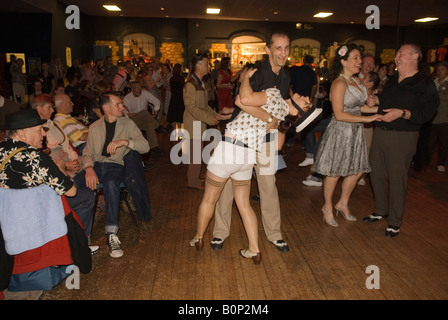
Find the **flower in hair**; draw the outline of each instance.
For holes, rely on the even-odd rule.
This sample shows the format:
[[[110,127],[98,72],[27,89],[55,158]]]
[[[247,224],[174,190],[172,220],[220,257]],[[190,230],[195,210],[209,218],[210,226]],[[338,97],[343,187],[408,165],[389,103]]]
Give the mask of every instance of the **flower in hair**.
[[[339,56],[343,57],[344,56],[345,56],[348,50],[347,45],[346,47],[345,45],[341,47],[338,52]]]

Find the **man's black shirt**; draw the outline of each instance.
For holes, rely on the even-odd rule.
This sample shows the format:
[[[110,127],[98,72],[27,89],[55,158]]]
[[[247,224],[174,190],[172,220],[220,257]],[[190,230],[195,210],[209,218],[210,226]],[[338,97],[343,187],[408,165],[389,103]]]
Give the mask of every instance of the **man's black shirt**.
[[[259,92],[269,88],[276,88],[280,90],[283,99],[289,99],[289,94],[290,76],[288,72],[285,68],[281,68],[279,74],[274,73],[270,64],[269,59],[265,59],[263,62],[258,65],[257,70],[252,76],[250,80],[251,87],[254,92]],[[233,120],[239,113],[241,109],[235,106],[234,111],[230,120]]]
[[[374,123],[378,126],[388,130],[407,131],[418,131],[421,125],[431,120],[436,113],[439,105],[439,96],[434,82],[422,72],[418,72],[414,76],[406,78],[398,84],[398,73],[387,81],[385,86],[379,98],[380,103],[378,111],[379,114],[384,114],[383,109],[387,109],[396,108],[411,111],[411,119],[407,120],[400,118],[389,123],[380,121]]]
[[[106,137],[102,152],[102,155],[106,157],[110,157],[112,155],[107,152],[107,148],[110,142],[112,142],[115,134],[116,121],[111,123],[105,121],[106,127]]]

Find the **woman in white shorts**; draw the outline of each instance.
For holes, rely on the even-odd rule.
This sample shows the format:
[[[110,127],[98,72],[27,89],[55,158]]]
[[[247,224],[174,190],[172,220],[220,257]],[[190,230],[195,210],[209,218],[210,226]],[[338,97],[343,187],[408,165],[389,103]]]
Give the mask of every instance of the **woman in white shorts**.
[[[194,246],[200,251],[203,247],[203,236],[214,213],[215,207],[224,186],[228,179],[232,179],[234,196],[238,208],[249,240],[249,248],[240,250],[240,255],[246,258],[251,258],[255,264],[259,264],[261,260],[261,254],[258,247],[258,228],[256,216],[250,204],[250,185],[256,154],[262,150],[263,139],[267,132],[268,124],[273,122],[273,118],[284,120],[289,113],[295,117],[299,112],[292,104],[292,100],[283,101],[279,89],[271,88],[261,92],[253,92],[248,80],[257,69],[252,69],[242,73],[240,92],[234,103],[242,109],[237,117],[226,125],[226,131],[223,141],[219,142],[208,163],[204,195],[198,211],[196,236],[190,241],[190,246]],[[257,108],[261,106],[267,113],[266,122],[243,111],[249,108]],[[296,94],[293,98],[297,106],[306,111],[310,107],[309,99]]]

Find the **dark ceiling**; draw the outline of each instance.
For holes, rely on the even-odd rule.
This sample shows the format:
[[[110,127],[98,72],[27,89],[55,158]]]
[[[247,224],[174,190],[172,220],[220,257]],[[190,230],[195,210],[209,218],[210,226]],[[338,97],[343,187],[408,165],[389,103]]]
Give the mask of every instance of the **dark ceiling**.
[[[274,21],[289,22],[359,24],[365,24],[368,15],[365,10],[369,5],[374,4],[378,7],[380,14],[380,26],[397,26],[397,21],[400,26],[420,25],[448,27],[448,0],[318,0],[313,1],[287,0],[100,0],[59,0],[68,5],[77,5],[82,13],[93,16],[156,17],[231,20]],[[51,11],[55,0],[17,0],[15,1],[1,1],[0,6],[0,11],[37,12],[46,12]],[[116,4],[123,10],[119,13],[106,11],[102,6],[104,4]],[[414,19],[429,17],[439,17],[438,21],[423,24],[415,23]],[[320,11],[329,11],[335,13],[327,19],[313,18],[313,15]],[[218,15],[207,15],[204,10],[208,7],[220,7],[222,12]]]

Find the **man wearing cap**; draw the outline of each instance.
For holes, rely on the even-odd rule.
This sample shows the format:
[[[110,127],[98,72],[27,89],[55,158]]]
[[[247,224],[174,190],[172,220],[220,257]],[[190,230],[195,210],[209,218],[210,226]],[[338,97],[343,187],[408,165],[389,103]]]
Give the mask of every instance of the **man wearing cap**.
[[[74,263],[78,265],[82,273],[90,272],[91,268],[91,260],[87,258],[88,252],[87,242],[80,222],[76,214],[68,203],[70,199],[74,199],[78,194],[76,184],[61,171],[49,155],[41,151],[43,139],[46,135],[43,125],[47,121],[41,118],[35,109],[25,109],[7,115],[5,123],[7,138],[0,143],[0,215],[1,219],[0,242],[0,290],[3,290],[11,275],[25,274],[56,265],[66,266]],[[28,280],[23,279],[15,281],[24,282],[25,287]]]
[[[43,124],[47,121],[41,119],[36,110],[25,109],[6,116],[6,140],[0,143],[0,157],[3,161],[1,165],[0,176],[0,188],[5,188],[20,189],[34,187],[42,184],[46,184],[56,191],[60,195],[64,194],[69,197],[75,196],[77,192],[76,186],[70,178],[60,171],[58,167],[53,161],[50,156],[39,150],[42,146],[42,141],[45,135]]]

